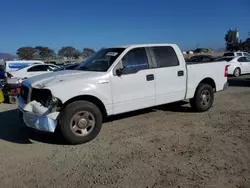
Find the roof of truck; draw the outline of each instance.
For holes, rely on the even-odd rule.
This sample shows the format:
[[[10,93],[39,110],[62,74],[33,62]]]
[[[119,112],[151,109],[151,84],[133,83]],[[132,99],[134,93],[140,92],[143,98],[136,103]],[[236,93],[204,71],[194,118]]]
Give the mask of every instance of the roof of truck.
[[[154,44],[135,44],[120,46],[115,46],[118,48],[122,48],[137,47],[144,47],[159,46],[171,46],[176,44],[159,43],[158,44],[156,43]]]

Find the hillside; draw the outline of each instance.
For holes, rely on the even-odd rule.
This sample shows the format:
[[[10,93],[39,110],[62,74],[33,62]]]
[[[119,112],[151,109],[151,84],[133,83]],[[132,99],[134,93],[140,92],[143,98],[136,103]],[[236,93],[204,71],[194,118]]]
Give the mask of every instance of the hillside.
[[[9,60],[7,59],[13,60],[11,59],[17,58],[17,56],[9,54],[10,53],[0,53],[0,59]]]

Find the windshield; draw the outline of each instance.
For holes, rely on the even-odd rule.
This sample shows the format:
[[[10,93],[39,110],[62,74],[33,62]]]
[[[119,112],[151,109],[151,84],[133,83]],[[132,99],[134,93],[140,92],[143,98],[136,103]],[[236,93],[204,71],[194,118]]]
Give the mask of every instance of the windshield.
[[[126,48],[105,48],[107,49],[102,49],[95,53],[84,61],[80,66],[76,68],[76,70],[95,71],[102,72],[106,72],[114,62],[120,55],[125,49]]]

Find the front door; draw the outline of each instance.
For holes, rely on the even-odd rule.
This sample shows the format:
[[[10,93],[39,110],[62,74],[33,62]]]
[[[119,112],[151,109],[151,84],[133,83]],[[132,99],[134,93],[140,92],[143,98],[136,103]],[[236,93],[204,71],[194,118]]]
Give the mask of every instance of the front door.
[[[134,48],[128,52],[114,69],[113,74],[111,77],[112,87],[113,104],[113,108],[114,114],[117,114],[139,109],[150,107],[155,105],[155,80],[154,69],[150,69],[149,62],[145,48]],[[122,70],[119,76],[116,73],[117,68],[118,69]]]

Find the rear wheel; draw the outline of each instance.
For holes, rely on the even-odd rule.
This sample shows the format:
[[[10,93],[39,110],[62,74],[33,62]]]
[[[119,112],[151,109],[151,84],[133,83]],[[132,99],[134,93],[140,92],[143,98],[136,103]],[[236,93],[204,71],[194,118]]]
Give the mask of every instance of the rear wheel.
[[[102,125],[102,115],[98,107],[92,103],[87,101],[77,101],[70,104],[61,112],[60,119],[60,128],[63,136],[66,140],[68,142],[72,144],[80,144],[88,142],[94,139],[99,133],[101,129]]]
[[[234,71],[234,73],[233,73],[235,77],[237,77],[241,75],[241,71],[240,68],[236,68]]]
[[[212,106],[214,99],[214,92],[212,86],[211,86],[207,84],[200,84],[197,89],[195,93],[195,94],[194,98],[190,100],[191,107],[196,111],[201,112],[203,112],[209,110]]]

